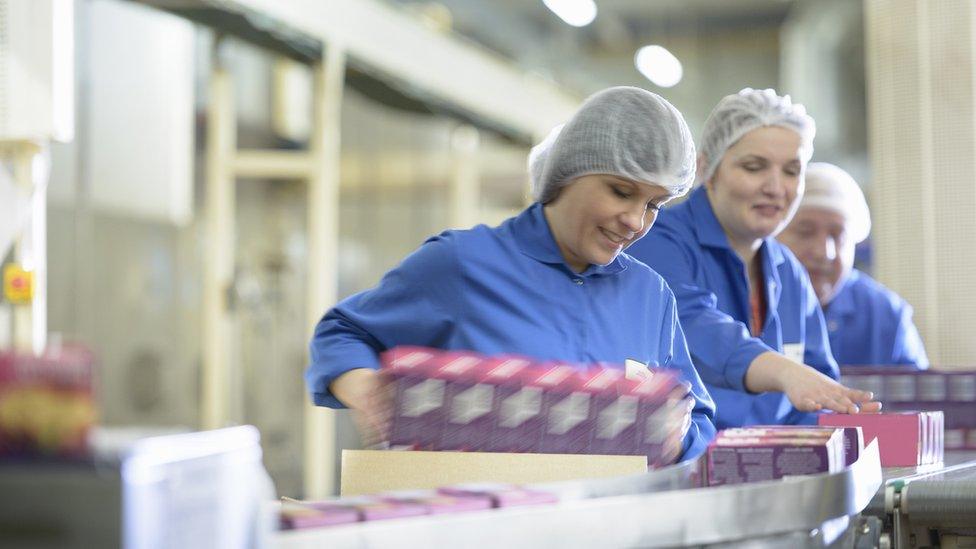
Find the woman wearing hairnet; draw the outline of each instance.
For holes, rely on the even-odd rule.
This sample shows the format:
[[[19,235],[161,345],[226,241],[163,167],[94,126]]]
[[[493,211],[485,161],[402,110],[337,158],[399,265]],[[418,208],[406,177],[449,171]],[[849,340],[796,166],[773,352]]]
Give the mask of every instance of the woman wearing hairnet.
[[[815,422],[814,411],[826,409],[842,412],[873,411],[880,408],[869,393],[849,389],[836,382],[839,372],[830,352],[823,316],[805,271],[792,254],[772,238],[787,224],[803,191],[803,172],[811,155],[815,126],[803,108],[772,91],[746,89],[722,99],[705,122],[696,180],[701,183],[686,202],[662,213],[654,232],[629,251],[661,274],[676,293],[681,320],[696,367],[717,405],[717,428],[761,424],[791,424]]]
[[[589,98],[561,131],[553,133],[542,148],[547,154],[530,157],[535,204],[497,227],[478,226],[470,230],[451,230],[431,238],[382,279],[378,286],[344,300],[326,314],[315,329],[306,381],[316,405],[352,408],[368,439],[370,429],[383,431],[383,405],[376,378],[377,354],[398,345],[418,345],[491,354],[516,353],[544,360],[563,360],[577,363],[638,361],[647,366],[676,369],[692,387],[685,421],[677,421],[669,446],[671,455],[685,459],[700,455],[713,435],[714,406],[691,362],[671,291],[660,276],[622,251],[647,233],[663,203],[688,191],[694,176],[694,147],[687,125],[678,111],[661,97],[637,88],[622,87],[606,89]]]
[[[833,357],[841,365],[908,365],[925,370],[929,364],[922,340],[912,320],[913,309],[905,300],[866,274],[854,268],[855,245],[867,238],[871,228],[870,211],[860,187],[848,173],[835,165],[826,163],[810,163],[806,173],[806,188],[796,214],[778,239],[789,247],[807,270],[819,301],[823,308]]]

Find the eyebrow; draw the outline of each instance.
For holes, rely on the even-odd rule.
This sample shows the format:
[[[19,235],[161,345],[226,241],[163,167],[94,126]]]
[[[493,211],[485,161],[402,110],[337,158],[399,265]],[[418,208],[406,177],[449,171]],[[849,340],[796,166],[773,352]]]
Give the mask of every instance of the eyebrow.
[[[632,187],[636,188],[637,183],[627,179],[612,175],[605,176],[610,180],[611,183],[626,184]]]

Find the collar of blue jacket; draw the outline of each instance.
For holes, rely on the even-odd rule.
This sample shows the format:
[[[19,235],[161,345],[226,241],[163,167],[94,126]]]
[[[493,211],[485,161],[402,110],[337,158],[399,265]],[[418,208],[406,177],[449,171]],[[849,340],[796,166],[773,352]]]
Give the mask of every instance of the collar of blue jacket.
[[[614,274],[624,271],[627,267],[619,256],[607,265],[591,265],[581,273],[575,273],[566,263],[544,215],[544,206],[536,202],[520,215],[512,219],[512,235],[522,253],[543,263],[563,266],[567,272],[574,276],[588,276]]]

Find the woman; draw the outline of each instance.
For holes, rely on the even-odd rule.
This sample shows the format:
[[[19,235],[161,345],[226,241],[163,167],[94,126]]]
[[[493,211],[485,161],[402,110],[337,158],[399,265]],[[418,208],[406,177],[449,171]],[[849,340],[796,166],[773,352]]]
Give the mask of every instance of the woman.
[[[722,99],[705,123],[697,177],[700,184],[687,201],[662,214],[656,231],[629,252],[659,272],[676,292],[680,317],[696,367],[717,405],[717,428],[761,424],[791,424],[815,422],[812,412],[823,409],[849,413],[880,410],[870,393],[848,389],[836,382],[839,372],[830,352],[823,316],[805,270],[788,250],[773,238],[791,219],[803,190],[805,167],[811,156],[815,125],[804,109],[772,91],[745,90]]]
[[[452,350],[466,349],[486,354],[515,353],[543,360],[561,360],[578,363],[638,361],[648,366],[675,369],[691,386],[690,415],[677,423],[669,444],[671,455],[692,458],[701,453],[713,435],[714,406],[692,365],[677,317],[674,296],[659,275],[621,252],[648,232],[662,204],[690,189],[694,171],[694,146],[681,113],[659,96],[637,88],[617,87],[593,95],[547,145],[545,158],[532,164],[534,205],[495,228],[479,226],[470,230],[448,231],[430,239],[383,278],[377,287],[343,300],[318,323],[311,345],[312,362],[305,377],[316,405],[353,408],[361,425],[382,430],[383,401],[377,388],[377,353],[398,345],[419,345]]]

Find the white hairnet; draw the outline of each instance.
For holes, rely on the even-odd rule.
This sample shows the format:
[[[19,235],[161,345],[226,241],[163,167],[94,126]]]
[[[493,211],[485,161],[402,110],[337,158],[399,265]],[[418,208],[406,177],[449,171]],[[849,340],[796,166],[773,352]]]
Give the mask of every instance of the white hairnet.
[[[757,90],[746,88],[735,94],[726,96],[720,100],[705,122],[700,148],[706,164],[698,182],[703,182],[711,178],[727,150],[747,133],[760,127],[775,126],[791,129],[801,136],[801,157],[804,164],[812,157],[815,132],[815,123],[802,105],[793,103],[788,95],[780,96],[773,89]]]
[[[806,173],[806,188],[800,203],[800,208],[814,207],[836,212],[844,217],[847,232],[855,243],[859,243],[869,236],[871,227],[870,212],[863,193],[856,181],[844,170],[832,164],[819,162],[813,162],[808,165]]]
[[[531,150],[528,162],[533,198],[543,204],[553,200],[561,188],[581,176],[593,174],[611,174],[638,182],[659,185],[675,196],[684,195],[693,183],[695,167],[695,148],[688,126],[679,111],[663,98],[651,92],[635,87],[612,87],[597,93],[586,100],[570,121],[561,127],[554,128],[547,138]]]

